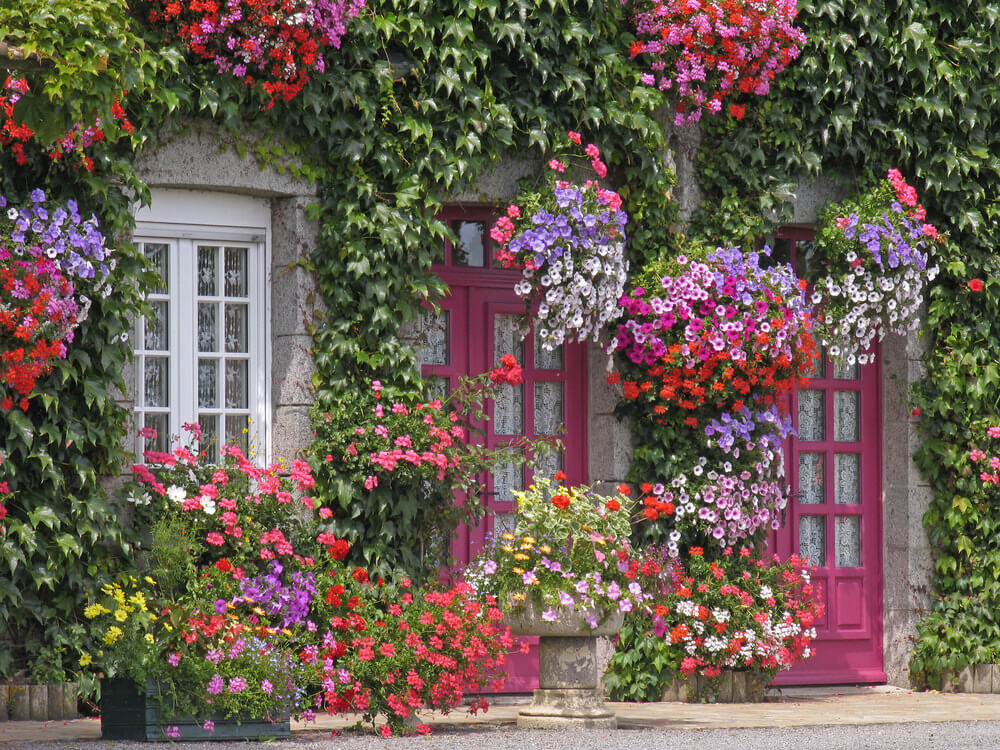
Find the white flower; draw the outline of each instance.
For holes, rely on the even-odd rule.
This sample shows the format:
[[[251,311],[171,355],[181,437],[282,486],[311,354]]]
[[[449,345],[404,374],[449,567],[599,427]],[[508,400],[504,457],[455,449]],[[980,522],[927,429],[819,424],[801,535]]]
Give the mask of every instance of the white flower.
[[[213,499],[206,495],[201,495],[200,500],[204,512],[209,515],[214,515],[216,511],[216,504]]]
[[[180,503],[184,502],[187,498],[185,491],[182,488],[172,485],[167,490],[167,497],[172,501]]]

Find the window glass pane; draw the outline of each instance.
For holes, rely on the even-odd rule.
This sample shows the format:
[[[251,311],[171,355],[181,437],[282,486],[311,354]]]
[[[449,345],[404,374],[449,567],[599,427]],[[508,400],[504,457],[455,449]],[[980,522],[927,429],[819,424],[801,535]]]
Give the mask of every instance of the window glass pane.
[[[198,350],[202,352],[218,352],[217,317],[218,305],[214,303],[198,303]]]
[[[816,250],[816,245],[815,241],[809,240],[795,240],[795,268],[797,273],[800,278],[809,278],[815,264]]]
[[[562,452],[558,451],[550,451],[544,455],[540,455],[537,460],[537,465],[534,475],[553,480],[555,474],[559,471],[564,468],[564,457]]]
[[[499,538],[506,533],[514,534],[516,527],[516,516],[512,513],[496,513],[493,517],[493,532],[494,538]]]
[[[198,296],[214,296],[218,294],[218,273],[217,269],[218,263],[218,247],[198,246]]]
[[[218,393],[218,360],[210,359],[199,359],[198,366],[198,407],[203,408],[217,408],[219,404]]]
[[[151,303],[153,315],[153,320],[143,320],[144,334],[143,349],[157,351],[168,351],[168,301],[155,301]]]
[[[429,395],[433,398],[437,398],[443,400],[447,397],[450,391],[450,381],[448,377],[440,376],[432,376],[425,379],[428,383]]]
[[[534,430],[537,435],[552,435],[557,433],[562,426],[564,409],[563,386],[562,382],[535,382],[534,387]]]
[[[249,390],[248,371],[248,362],[244,360],[225,360],[225,408],[230,409],[248,409],[248,394]]]
[[[823,441],[825,436],[825,403],[824,392],[820,390],[799,390],[798,395],[798,435],[800,440],[807,441]]]
[[[860,504],[860,458],[859,454],[839,453],[835,455],[834,495],[836,504]]]
[[[819,350],[819,356],[814,361],[814,370],[807,376],[814,379],[820,379],[825,377],[826,371],[825,364],[826,366],[826,360],[825,349],[821,348]]]
[[[144,361],[143,398],[143,405],[153,407],[169,407],[168,398],[168,358],[146,357]]]
[[[534,369],[562,369],[563,365],[563,346],[561,345],[550,351],[544,348],[536,330],[533,334]]]
[[[165,452],[169,449],[170,428],[169,415],[162,413],[145,413],[143,420],[143,427],[152,429],[156,431],[156,438],[145,438],[144,443],[143,450],[148,450]]]
[[[155,294],[168,294],[169,285],[168,245],[160,243],[143,243],[143,251],[145,256],[159,276],[162,284],[151,289],[150,291]]]
[[[823,504],[825,500],[824,461],[824,453],[799,453],[799,495],[798,502],[802,504]]]
[[[770,237],[765,241],[765,245],[771,249],[770,257],[761,257],[761,266],[767,268],[781,264],[785,264],[791,262],[791,241],[785,238],[776,238]]]
[[[227,415],[225,418],[226,431],[225,440],[225,444],[238,446],[245,455],[249,456],[249,424],[247,415]]]
[[[248,353],[248,305],[227,303],[225,307],[225,352]]]
[[[201,448],[206,454],[209,460],[214,460],[218,456],[219,446],[219,416],[213,415],[199,414],[198,421],[202,429]]]
[[[418,365],[447,365],[450,361],[449,341],[450,331],[450,312],[446,310],[435,311],[423,308],[416,318],[416,335],[415,350],[418,360]]]
[[[248,297],[247,247],[225,247],[225,297]]]
[[[835,531],[836,565],[840,567],[861,567],[861,543],[860,516],[838,516],[835,520]]]
[[[484,236],[485,226],[484,222],[459,221],[453,223],[452,227],[458,238],[458,243],[452,248],[452,264],[458,266],[481,267],[485,265],[485,255]]]
[[[800,556],[808,558],[809,564],[821,567],[825,566],[826,520],[824,516],[804,516],[799,518],[799,552]]]
[[[859,437],[859,391],[834,391],[834,438],[838,441],[857,441]]]

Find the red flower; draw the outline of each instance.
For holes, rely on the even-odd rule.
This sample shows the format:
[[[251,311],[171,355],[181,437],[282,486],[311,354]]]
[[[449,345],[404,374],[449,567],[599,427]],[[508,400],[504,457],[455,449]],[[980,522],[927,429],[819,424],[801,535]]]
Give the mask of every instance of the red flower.
[[[979,279],[971,279],[968,283],[968,288],[974,292],[978,292],[983,289],[984,285],[983,281]]]
[[[631,488],[625,484],[619,484],[617,488],[619,493],[626,496],[630,496],[631,492]]]
[[[344,560],[350,551],[350,545],[344,539],[337,539],[333,544],[328,547],[328,555],[338,561]]]
[[[555,473],[554,478],[555,482],[565,482],[567,476],[564,471],[560,470]]]
[[[569,507],[571,500],[569,496],[562,494],[553,495],[552,502],[557,508],[565,510]]]
[[[363,583],[367,582],[369,578],[367,571],[359,567],[356,567],[352,574],[352,578],[357,581]]]
[[[740,120],[745,116],[745,107],[741,105],[731,104],[729,108],[729,112],[735,119]]]
[[[611,499],[606,504],[607,509],[612,511],[616,511],[620,509],[620,504],[617,500]]]
[[[226,558],[222,558],[215,563],[215,567],[222,573],[227,573],[231,571],[233,567],[230,561]]]

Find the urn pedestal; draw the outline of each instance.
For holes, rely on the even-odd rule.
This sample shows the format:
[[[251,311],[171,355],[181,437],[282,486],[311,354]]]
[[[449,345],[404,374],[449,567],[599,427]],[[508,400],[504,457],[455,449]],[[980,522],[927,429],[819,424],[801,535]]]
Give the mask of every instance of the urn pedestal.
[[[524,729],[617,728],[617,718],[604,702],[597,659],[597,638],[619,633],[625,616],[617,613],[592,629],[585,619],[586,613],[560,611],[556,621],[544,621],[534,603],[529,603],[522,612],[506,614],[505,621],[514,635],[539,636],[539,688],[534,691],[532,704],[519,712],[517,726]]]

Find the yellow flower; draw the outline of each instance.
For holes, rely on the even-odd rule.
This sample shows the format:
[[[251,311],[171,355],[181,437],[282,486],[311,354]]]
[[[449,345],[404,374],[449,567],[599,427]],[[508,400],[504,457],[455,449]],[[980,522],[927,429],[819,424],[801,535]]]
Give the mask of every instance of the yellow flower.
[[[263,616],[266,614],[265,613],[262,609],[258,607],[254,607],[251,611],[259,616]]]
[[[517,601],[522,601],[526,599],[526,595],[521,592],[511,593],[511,598]]]
[[[132,608],[124,607],[116,610],[114,614],[115,618],[118,622],[125,622],[128,618],[129,614],[132,610]]]
[[[92,656],[88,653],[84,653],[79,660],[79,664],[81,667],[85,667],[92,663]]]
[[[541,545],[539,548],[542,553],[544,554],[548,554],[551,552],[551,548],[547,545]]]
[[[152,634],[150,633],[146,633],[144,637],[147,642],[152,644],[153,642],[154,644],[154,638]]]
[[[155,580],[149,576],[145,576],[144,579],[147,583],[151,585],[155,585]]]
[[[112,626],[106,632],[103,639],[107,645],[111,645],[121,639],[124,635],[123,631],[118,626]]]
[[[534,544],[536,541],[534,538],[529,536],[525,536],[523,539],[524,544],[529,546]]]
[[[293,635],[292,631],[286,628],[281,630],[281,632],[285,635],[289,636]]]
[[[514,535],[510,533],[504,533],[501,538],[509,541],[514,539]]]
[[[110,611],[99,604],[93,604],[84,609],[84,615],[89,619],[93,619],[101,615]]]
[[[522,575],[525,571],[521,568],[515,567],[511,569],[515,574]]]
[[[530,559],[528,555],[520,552],[513,555],[515,560],[524,561]]]
[[[503,551],[508,552],[508,553],[513,552],[513,547],[509,545],[505,545],[502,547]]]
[[[120,589],[116,588],[112,593],[113,596],[116,602],[121,606],[125,605],[126,599],[124,592]]]
[[[144,594],[141,592],[139,592],[129,597],[129,601],[134,604],[138,606],[141,611],[147,611],[147,603]]]
[[[168,623],[164,623],[163,626],[167,631],[171,631],[175,628]]]

